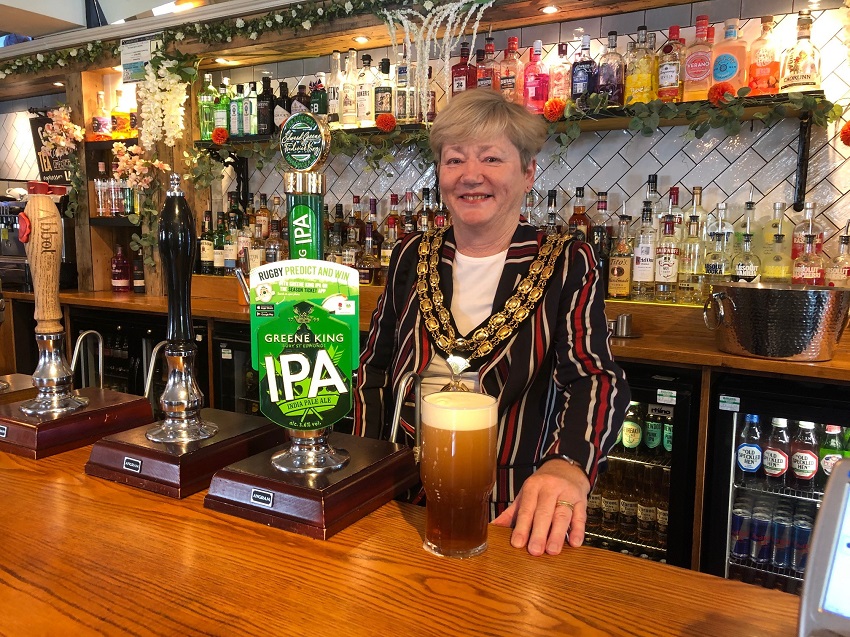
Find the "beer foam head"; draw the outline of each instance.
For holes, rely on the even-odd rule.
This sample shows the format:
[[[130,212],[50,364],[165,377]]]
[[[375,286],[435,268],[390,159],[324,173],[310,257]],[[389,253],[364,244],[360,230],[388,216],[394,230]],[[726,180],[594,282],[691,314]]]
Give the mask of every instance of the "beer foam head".
[[[488,428],[494,425],[497,419],[497,400],[493,397],[475,392],[437,392],[424,397],[422,401],[422,424],[432,427],[457,431],[462,430],[468,431]]]

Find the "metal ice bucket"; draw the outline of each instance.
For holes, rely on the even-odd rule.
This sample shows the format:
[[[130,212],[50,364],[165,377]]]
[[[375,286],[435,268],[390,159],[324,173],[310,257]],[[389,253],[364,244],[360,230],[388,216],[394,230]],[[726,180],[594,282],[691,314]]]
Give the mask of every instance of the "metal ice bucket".
[[[824,361],[832,359],[837,344],[847,324],[850,307],[850,289],[828,287],[779,284],[726,283],[713,285],[713,293],[706,299],[703,310],[704,321],[708,328],[715,331],[717,346],[721,351],[742,356],[794,361]]]

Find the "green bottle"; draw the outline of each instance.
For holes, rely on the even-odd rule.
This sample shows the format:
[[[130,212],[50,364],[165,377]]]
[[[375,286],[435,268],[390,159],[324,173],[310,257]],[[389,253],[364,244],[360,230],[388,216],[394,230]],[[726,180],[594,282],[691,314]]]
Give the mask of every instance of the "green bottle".
[[[214,237],[214,270],[213,274],[220,276],[225,275],[225,248],[227,233],[227,228],[224,221],[224,211],[217,212],[217,228]]]

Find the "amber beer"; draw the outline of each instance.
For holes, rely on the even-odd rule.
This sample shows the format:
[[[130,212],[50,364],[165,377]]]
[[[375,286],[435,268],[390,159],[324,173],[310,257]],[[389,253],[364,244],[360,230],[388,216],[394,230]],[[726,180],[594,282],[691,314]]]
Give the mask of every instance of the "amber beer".
[[[421,477],[426,494],[426,536],[424,548],[435,554],[452,557],[469,557],[482,553],[486,548],[489,513],[489,499],[496,477],[497,400],[493,397],[473,392],[439,392],[422,398],[422,417]]]

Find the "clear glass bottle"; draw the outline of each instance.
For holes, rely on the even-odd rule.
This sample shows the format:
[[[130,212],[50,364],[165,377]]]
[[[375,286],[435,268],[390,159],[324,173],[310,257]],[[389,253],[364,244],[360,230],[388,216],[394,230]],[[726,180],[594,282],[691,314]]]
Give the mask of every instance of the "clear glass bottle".
[[[244,133],[243,103],[244,99],[243,92],[244,88],[242,84],[236,85],[236,93],[234,98],[232,98],[229,104],[229,113],[228,128],[230,136],[242,136]]]
[[[407,189],[405,192],[405,209],[403,218],[402,229],[403,234],[400,235],[401,238],[416,231],[416,225],[413,202],[413,193],[411,189]]]
[[[572,67],[571,97],[581,109],[587,108],[587,96],[597,92],[598,70],[598,66],[596,62],[592,57],[590,53],[590,36],[586,34],[582,36],[582,42],[580,52]]]
[[[357,239],[357,231],[355,227],[349,226],[347,240],[342,247],[342,264],[351,267],[356,267],[356,265],[360,259],[362,248]]]
[[[704,245],[706,245],[708,240],[708,217],[707,212],[702,205],[702,199],[703,187],[695,186],[692,190],[693,199],[690,214],[698,216],[700,225],[700,238]]]
[[[791,283],[793,262],[790,256],[790,253],[785,246],[785,235],[781,233],[776,233],[774,237],[773,247],[771,251],[762,262],[762,271],[761,282],[768,283]]]
[[[337,50],[333,50],[331,58],[331,63],[330,72],[327,78],[326,88],[328,100],[328,124],[333,129],[341,127],[341,99],[342,87],[345,79],[345,75],[342,70],[341,65],[341,52]]]
[[[592,225],[592,221],[587,214],[584,196],[584,187],[580,186],[576,188],[573,204],[573,213],[568,220],[568,228],[571,234],[571,237],[581,241],[588,242]]]
[[[617,31],[609,31],[608,36],[608,45],[606,51],[599,60],[597,90],[600,95],[604,94],[608,96],[608,106],[622,106],[624,102],[624,88],[625,62],[623,56],[617,52]]]
[[[751,200],[745,203],[745,209],[744,214],[741,219],[736,222],[734,226],[733,255],[741,254],[743,248],[744,234],[752,234],[752,251],[757,254],[761,253],[756,242],[762,239],[762,230],[761,223],[757,221],[756,207],[755,202]]]
[[[380,250],[380,266],[381,268],[380,283],[385,285],[387,281],[387,274],[393,250],[399,242],[397,235],[397,219],[390,217],[387,219],[386,236]]]
[[[680,247],[675,235],[675,218],[671,215],[666,215],[664,218],[662,235],[656,248],[655,261],[655,302],[675,303],[676,299],[680,254]]]
[[[689,219],[687,236],[680,245],[679,266],[677,281],[677,303],[702,304],[704,297],[704,283],[705,273],[703,260],[704,244],[699,235],[700,225],[698,215],[691,215]]]
[[[711,286],[724,283],[730,282],[731,278],[731,262],[725,248],[724,232],[710,232],[710,239],[713,243],[713,248],[706,254],[704,262],[704,270],[706,275],[705,282],[709,287],[709,291],[713,291]]]
[[[373,241],[371,224],[366,224],[364,247],[360,253],[354,268],[358,269],[360,285],[371,285],[375,284],[380,268],[380,261],[375,252],[375,247]]]
[[[652,101],[656,97],[653,90],[655,82],[654,72],[655,60],[655,53],[649,49],[647,42],[647,26],[639,26],[637,33],[638,41],[634,50],[626,56],[625,96],[624,98],[627,105],[632,103]]]
[[[90,121],[90,141],[110,141],[112,138],[112,119],[110,113],[107,112],[105,106],[105,96],[104,91],[97,91],[97,102],[95,110]]]
[[[524,65],[520,58],[518,51],[518,38],[514,36],[508,37],[508,47],[504,54],[503,60],[500,66],[500,89],[504,97],[508,100],[521,105],[524,104]]]
[[[777,93],[779,87],[780,67],[779,52],[774,41],[773,30],[775,23],[773,16],[763,16],[761,20],[761,36],[752,43],[749,54],[748,86],[751,90],[750,96],[772,95]]]
[[[743,239],[742,250],[733,257],[732,264],[732,282],[752,282],[759,276],[761,268],[761,261],[759,257],[752,252],[752,241],[753,235],[749,233],[745,233]]]
[[[130,120],[129,111],[124,103],[123,94],[123,90],[117,89],[115,92],[115,98],[112,109],[110,114],[112,127],[112,139],[126,139],[130,137]]]
[[[369,213],[364,226],[367,228],[371,226],[371,233],[374,250],[376,257],[380,255],[381,248],[384,241],[384,237],[379,230],[379,223],[377,211],[378,201],[375,197],[370,197],[369,202]]]
[[[365,223],[362,217],[362,208],[360,196],[354,195],[352,197],[352,205],[349,217],[347,220],[347,225],[349,229],[352,228],[355,230],[355,238],[362,249],[365,244]]]
[[[215,126],[213,110],[218,93],[212,82],[212,73],[204,73],[204,84],[197,97],[199,108],[199,121],[201,140],[210,140],[212,131]]]
[[[662,48],[658,57],[658,91],[657,96],[662,102],[673,103],[680,103],[683,98],[683,83],[684,75],[682,67],[683,63],[683,52],[679,41],[680,29],[678,25],[670,25],[668,32],[668,40]]]
[[[110,178],[106,171],[106,166],[105,162],[98,162],[98,174],[94,180],[95,196],[95,209],[98,216],[110,216],[111,214],[109,202],[110,194],[109,182]]]
[[[451,69],[452,87],[452,96],[456,95],[464,91],[477,87],[477,79],[478,71],[477,67],[469,62],[470,54],[470,44],[464,41],[461,45],[459,62],[453,65]]]
[[[393,114],[395,101],[394,92],[394,84],[390,74],[390,62],[389,58],[382,58],[379,69],[380,73],[377,81],[374,87],[374,113],[376,120],[378,115],[385,114]]]
[[[811,234],[815,235],[815,250],[819,255],[823,250],[823,245],[825,238],[825,229],[823,225],[816,220],[816,204],[813,202],[804,202],[804,217],[802,221],[795,226],[793,233],[791,255],[793,261],[805,251],[805,234]]]
[[[765,223],[761,232],[762,236],[760,250],[755,243],[753,248],[760,253],[763,262],[768,259],[773,252],[774,246],[774,236],[779,233],[782,233],[782,228],[785,206],[784,202],[774,202],[773,207],[773,215],[771,220]]]
[[[500,71],[499,64],[495,58],[495,49],[494,38],[489,36],[485,38],[484,61],[477,67],[477,87],[500,91]]]
[[[414,79],[408,59],[406,45],[403,45],[395,67],[395,108],[394,112],[397,122],[402,124],[415,122],[415,110],[413,106],[413,102],[412,91]]]
[[[557,190],[552,189],[547,192],[547,219],[545,227],[545,231],[547,235],[559,234],[560,230],[557,211]]]
[[[635,242],[632,272],[632,280],[631,299],[641,301],[653,301],[655,296],[655,267],[656,233],[653,227],[652,203],[644,200],[641,218],[641,225]]]
[[[269,236],[264,245],[265,259],[266,264],[285,260],[288,256],[288,250],[285,251],[285,247],[281,238],[281,232],[280,219],[276,218],[271,218]]]
[[[780,74],[779,91],[784,93],[789,92],[819,90],[821,86],[820,67],[820,51],[811,43],[811,32],[812,20],[811,11],[803,10],[798,13],[797,26],[797,42],[783,53]]]
[[[850,245],[850,235],[844,234],[839,237],[839,254],[830,261],[825,271],[825,278],[824,285],[843,288],[850,288],[850,254],[848,254],[848,248]]]
[[[524,105],[531,113],[542,114],[549,94],[549,74],[547,66],[542,61],[542,40],[535,40],[532,47],[531,60],[524,70]]]
[[[259,224],[255,224],[251,244],[248,250],[248,257],[249,269],[253,269],[265,263],[265,241],[262,235],[262,229]]]
[[[818,285],[824,285],[824,260],[822,256],[816,252],[815,247],[816,235],[812,234],[804,235],[805,244],[804,252],[794,260],[792,275],[792,284]]]
[[[253,227],[249,225],[247,218],[238,230],[236,242],[237,252],[236,258],[237,266],[246,274],[250,272],[250,251],[253,241]]]
[[[709,19],[707,15],[698,15],[696,19],[696,35],[695,40],[684,52],[684,67],[683,102],[707,100],[707,93],[712,81],[712,46],[708,38]]]
[[[344,128],[355,128],[357,125],[357,82],[356,51],[350,48],[346,61],[345,70],[345,78],[343,84],[341,99],[341,120]]]
[[[677,241],[681,242],[686,237],[687,225],[684,219],[684,214],[682,210],[679,206],[679,188],[674,186],[669,189],[668,198],[668,214],[674,216],[675,226],[675,232]]]
[[[608,294],[609,298],[620,299],[629,299],[631,292],[633,255],[629,233],[629,228],[632,218],[628,215],[620,215],[618,223],[618,234],[610,254],[609,259]]]
[[[732,94],[737,94],[738,89],[747,86],[747,79],[749,46],[747,42],[739,37],[738,19],[726,19],[723,39],[714,46],[712,52],[712,79],[714,83],[727,82],[731,84],[733,88]]]
[[[551,66],[550,71],[550,76],[549,99],[556,98],[567,100],[571,98],[571,78],[572,66],[568,58],[568,43],[558,43],[558,57],[556,63]]]
[[[715,241],[720,240],[724,251],[730,263],[733,256],[734,236],[734,227],[727,221],[727,203],[720,201],[717,205],[717,212],[716,221],[709,221],[708,226],[708,234],[715,234]]]
[[[371,66],[371,56],[367,54],[361,57],[362,66],[358,74],[357,83],[356,101],[357,115],[357,122],[360,127],[375,127],[374,99],[374,90],[376,81],[376,77]]]

